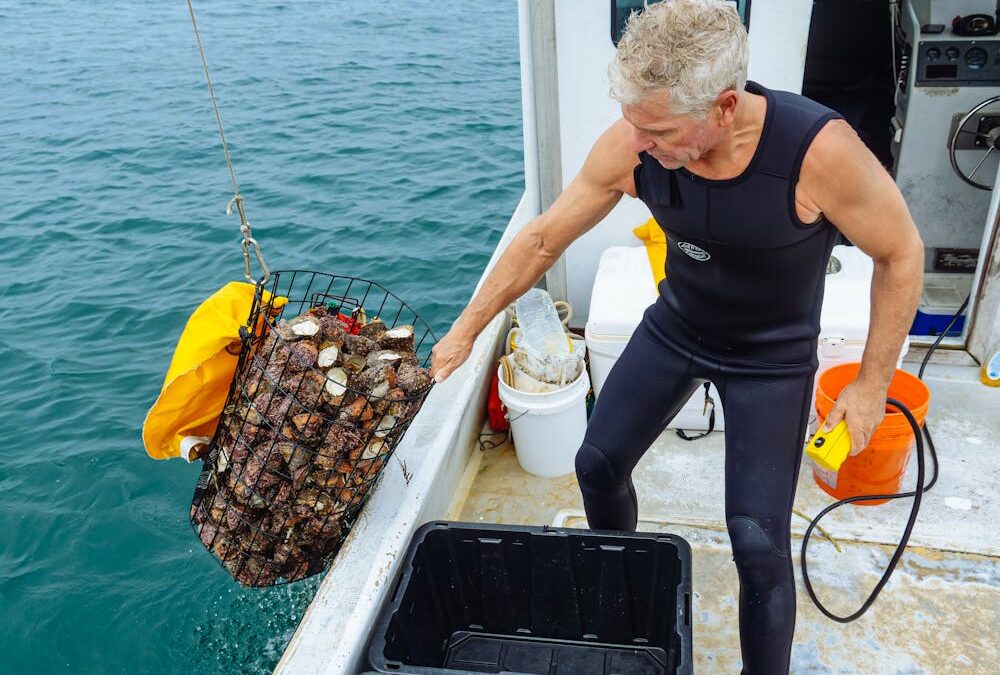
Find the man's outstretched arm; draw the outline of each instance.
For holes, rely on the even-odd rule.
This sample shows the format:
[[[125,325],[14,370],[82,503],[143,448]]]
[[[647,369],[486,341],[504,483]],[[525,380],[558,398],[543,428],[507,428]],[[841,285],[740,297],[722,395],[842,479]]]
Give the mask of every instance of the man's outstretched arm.
[[[637,159],[629,148],[631,132],[626,123],[619,122],[608,129],[596,142],[578,175],[548,210],[527,224],[513,239],[485,280],[481,288],[447,333],[432,349],[432,373],[440,383],[465,361],[477,336],[495,316],[534,285],[555,262],[572,242],[602,220],[619,201],[624,192],[633,192],[631,173]]]

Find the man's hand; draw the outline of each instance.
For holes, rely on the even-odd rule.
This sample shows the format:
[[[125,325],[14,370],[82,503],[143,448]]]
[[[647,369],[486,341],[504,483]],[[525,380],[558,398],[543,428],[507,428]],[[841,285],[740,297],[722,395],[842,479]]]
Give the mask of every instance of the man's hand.
[[[431,374],[435,381],[439,383],[444,381],[452,372],[465,362],[470,354],[474,341],[474,336],[470,337],[467,332],[454,326],[432,349],[432,357]]]
[[[858,455],[868,444],[875,430],[884,417],[886,402],[886,390],[877,386],[867,385],[855,380],[843,389],[823,426],[824,431],[832,430],[841,420],[846,420],[851,442],[850,456]]]

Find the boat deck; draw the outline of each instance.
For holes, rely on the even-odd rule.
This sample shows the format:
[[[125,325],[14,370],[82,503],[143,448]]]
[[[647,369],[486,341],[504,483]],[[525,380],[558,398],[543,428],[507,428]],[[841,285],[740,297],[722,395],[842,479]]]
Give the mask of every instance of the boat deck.
[[[846,626],[828,620],[811,604],[799,579],[798,548],[807,521],[793,516],[793,545],[799,594],[797,629],[791,669],[793,673],[1000,673],[1000,645],[994,637],[1000,622],[1000,504],[995,491],[1000,474],[1000,392],[980,385],[975,368],[931,365],[925,377],[933,394],[928,420],[940,460],[940,482],[925,497],[910,547],[880,598],[864,617]],[[702,673],[738,673],[740,661],[736,599],[738,584],[723,517],[723,434],[717,432],[695,442],[685,442],[668,429],[654,444],[638,466],[633,478],[640,501],[640,531],[677,533],[689,541],[693,551],[695,670]],[[521,471],[512,446],[507,443],[474,456],[447,517],[461,521],[587,527],[574,475],[548,480]],[[900,500],[876,507],[843,507],[822,522],[845,550],[838,554],[831,543],[814,533],[810,549],[810,573],[819,597],[837,613],[846,614],[857,608],[881,575],[908,516],[910,500]],[[806,462],[802,465],[795,507],[811,517],[832,501],[816,484]],[[916,462],[912,460],[904,486],[914,485]]]

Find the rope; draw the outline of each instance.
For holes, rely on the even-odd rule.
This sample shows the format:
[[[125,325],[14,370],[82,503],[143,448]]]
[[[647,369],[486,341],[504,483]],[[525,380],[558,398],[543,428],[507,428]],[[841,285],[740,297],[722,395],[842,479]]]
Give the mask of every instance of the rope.
[[[262,277],[257,283],[261,285],[265,284],[269,278],[269,271],[262,254],[259,244],[253,236],[251,228],[246,216],[243,197],[240,193],[235,171],[226,139],[222,120],[209,71],[208,64],[191,0],[186,0],[209,92],[214,113],[218,126],[224,153],[234,192],[234,197],[227,203],[226,214],[231,215],[234,205],[241,221],[240,231],[242,236],[241,246],[244,263],[245,276],[249,282],[256,282],[251,272],[250,255],[252,251],[262,271]]]
[[[816,529],[834,546],[837,553],[842,553],[843,549],[837,540],[822,526],[817,524]],[[792,513],[802,518],[812,524],[812,519],[806,514],[797,508],[793,508]]]

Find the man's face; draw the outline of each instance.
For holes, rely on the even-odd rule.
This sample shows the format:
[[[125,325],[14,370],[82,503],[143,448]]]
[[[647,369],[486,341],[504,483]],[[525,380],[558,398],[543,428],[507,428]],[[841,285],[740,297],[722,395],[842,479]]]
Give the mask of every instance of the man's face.
[[[644,151],[657,160],[664,168],[675,169],[691,164],[699,159],[718,142],[722,132],[711,113],[702,122],[689,115],[679,115],[672,112],[668,104],[668,94],[664,92],[653,92],[635,104],[622,105],[622,115],[633,127],[632,148],[637,154]]]

